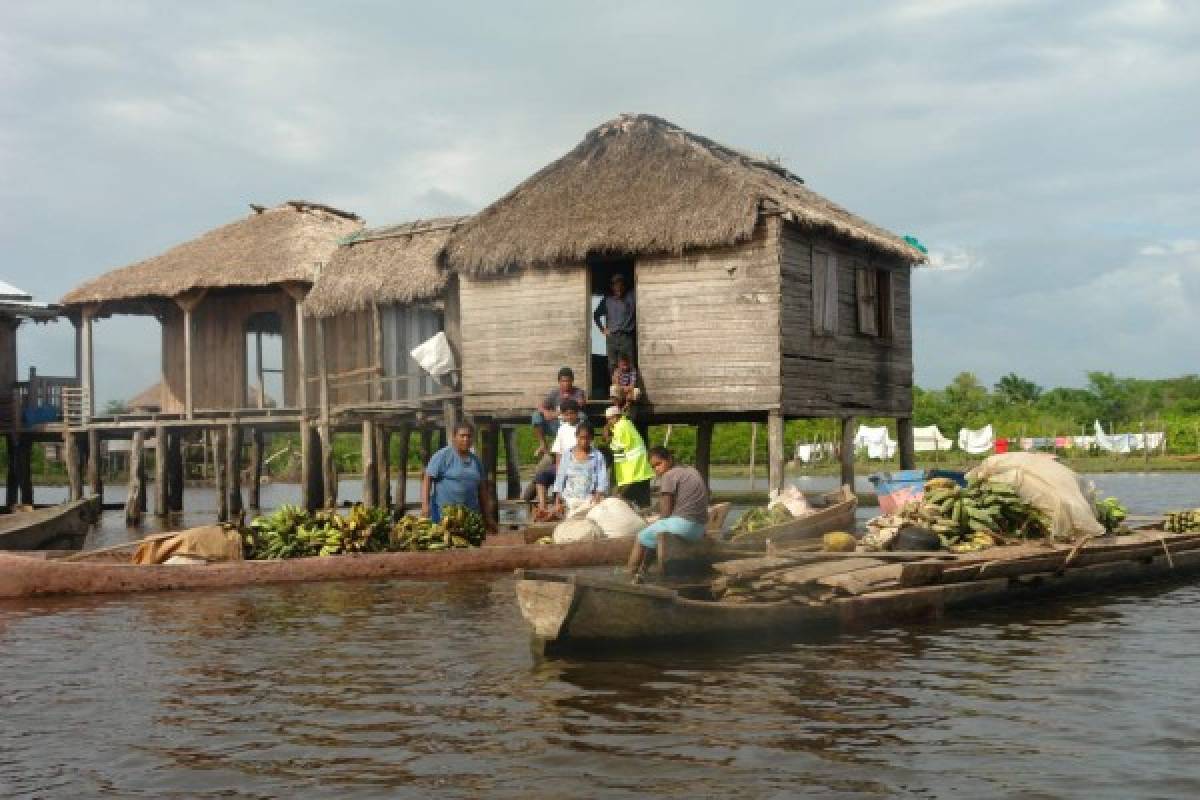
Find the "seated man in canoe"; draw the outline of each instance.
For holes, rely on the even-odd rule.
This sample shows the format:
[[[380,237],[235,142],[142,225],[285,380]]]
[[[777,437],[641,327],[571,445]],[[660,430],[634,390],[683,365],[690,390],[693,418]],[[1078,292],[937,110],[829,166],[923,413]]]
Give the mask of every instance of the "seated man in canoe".
[[[676,464],[670,451],[663,447],[654,447],[649,450],[650,465],[660,482],[660,518],[639,533],[628,564],[629,570],[636,574],[641,572],[650,554],[656,550],[660,532],[675,535],[690,541],[697,541],[704,538],[708,517],[709,491],[701,474],[694,467]]]

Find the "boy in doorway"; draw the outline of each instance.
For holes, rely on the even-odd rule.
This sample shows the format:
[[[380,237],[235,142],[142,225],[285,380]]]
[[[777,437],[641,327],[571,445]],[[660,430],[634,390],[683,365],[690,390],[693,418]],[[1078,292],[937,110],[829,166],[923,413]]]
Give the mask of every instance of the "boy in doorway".
[[[613,371],[610,392],[614,405],[624,408],[628,414],[633,410],[629,407],[640,398],[641,392],[637,385],[638,381],[638,371],[632,367],[630,356],[622,352],[617,358],[617,368]]]

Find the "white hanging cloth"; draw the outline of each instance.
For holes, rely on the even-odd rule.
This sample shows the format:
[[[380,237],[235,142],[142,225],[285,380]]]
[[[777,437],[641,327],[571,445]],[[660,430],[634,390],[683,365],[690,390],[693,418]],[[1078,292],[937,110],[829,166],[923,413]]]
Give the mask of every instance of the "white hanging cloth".
[[[958,434],[958,447],[969,454],[977,455],[989,452],[994,449],[994,435],[992,425],[988,424],[977,430],[962,428]]]
[[[896,451],[896,442],[890,438],[887,426],[875,427],[868,427],[860,424],[855,434],[854,443],[855,449],[866,449],[868,458],[880,460],[894,458]]]
[[[939,451],[947,451],[952,449],[954,445],[952,441],[944,436],[936,425],[913,428],[914,449],[916,452]]]

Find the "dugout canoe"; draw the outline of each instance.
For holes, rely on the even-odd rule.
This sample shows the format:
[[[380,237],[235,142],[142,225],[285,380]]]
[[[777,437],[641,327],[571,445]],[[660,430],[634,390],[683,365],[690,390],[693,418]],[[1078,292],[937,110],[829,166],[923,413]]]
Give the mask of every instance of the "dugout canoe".
[[[844,485],[838,489],[822,493],[807,493],[810,504],[815,510],[812,514],[776,525],[766,527],[744,534],[732,537],[731,541],[737,545],[763,547],[768,540],[775,544],[783,544],[820,538],[823,534],[835,531],[854,531],[858,499],[851,487]]]
[[[824,585],[840,587],[825,600],[797,597],[770,602],[733,602],[716,600],[713,582],[679,588],[639,584],[586,575],[528,570],[517,571],[515,588],[518,604],[540,652],[585,651],[627,646],[657,646],[688,641],[714,643],[769,637],[801,638],[816,633],[936,618],[961,608],[1012,603],[1051,593],[1101,593],[1125,584],[1193,575],[1200,571],[1200,535],[1141,531],[1133,536],[1096,540],[1079,547],[1012,547],[955,556],[944,554],[810,554],[797,558],[796,564],[823,564],[818,571]],[[880,573],[890,573],[892,580],[880,580]]]
[[[97,496],[49,507],[0,515],[0,551],[30,551],[54,546],[58,549],[79,549],[90,527],[99,517],[101,509],[101,498]]]
[[[623,564],[629,556],[633,539],[629,537],[559,545],[533,545],[519,544],[425,552],[358,554],[266,561],[242,561],[195,565],[137,565],[107,561],[35,558],[13,553],[0,554],[0,599],[55,595],[71,595],[230,587],[275,583],[373,578],[437,579],[456,574],[502,572],[531,567],[552,569]]]

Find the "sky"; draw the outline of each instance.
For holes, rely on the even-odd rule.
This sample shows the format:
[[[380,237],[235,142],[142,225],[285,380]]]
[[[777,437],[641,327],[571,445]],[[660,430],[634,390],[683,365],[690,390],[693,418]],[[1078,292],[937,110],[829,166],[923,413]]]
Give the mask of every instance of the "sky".
[[[304,198],[355,211],[373,225],[478,210],[578,143],[589,129],[623,112],[649,112],[732,146],[779,159],[816,191],[891,231],[916,236],[930,248],[930,264],[914,276],[914,354],[917,384],[937,388],[967,370],[989,384],[1011,371],[1047,386],[1083,386],[1089,369],[1151,379],[1197,372],[1196,302],[1200,294],[1200,4],[1150,0],[1066,2],[934,0],[768,4],[689,2],[532,3],[250,2],[40,2],[0,4],[0,278],[52,302],[89,277],[148,257],[248,213],[248,206]],[[159,377],[159,333],[152,318],[118,317],[96,324],[97,403],[131,397]],[[21,362],[49,375],[73,373],[73,330],[63,323],[21,329]]]

